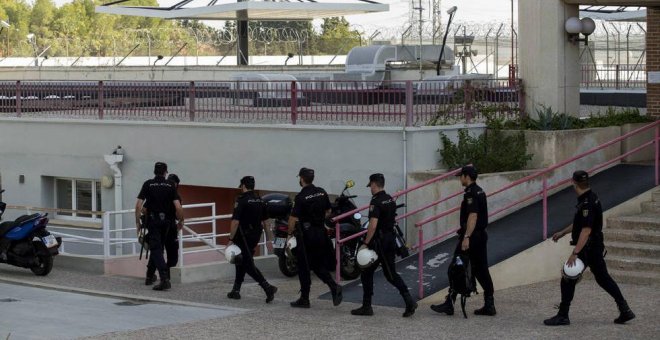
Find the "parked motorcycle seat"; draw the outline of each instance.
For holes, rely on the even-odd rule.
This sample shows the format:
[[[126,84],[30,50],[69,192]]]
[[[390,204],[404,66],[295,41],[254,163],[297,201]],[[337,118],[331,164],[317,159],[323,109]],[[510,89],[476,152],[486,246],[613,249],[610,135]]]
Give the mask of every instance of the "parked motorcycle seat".
[[[344,223],[340,224],[340,232],[343,234],[353,234],[357,233],[361,231],[361,228],[358,227],[350,223]]]
[[[19,223],[14,222],[10,221],[6,221],[8,222],[4,222],[0,223],[0,237],[4,237],[4,235],[17,226],[21,224]]]
[[[41,214],[37,213],[30,215],[23,215],[16,219],[15,222],[21,224],[22,224],[35,219],[41,216]]]

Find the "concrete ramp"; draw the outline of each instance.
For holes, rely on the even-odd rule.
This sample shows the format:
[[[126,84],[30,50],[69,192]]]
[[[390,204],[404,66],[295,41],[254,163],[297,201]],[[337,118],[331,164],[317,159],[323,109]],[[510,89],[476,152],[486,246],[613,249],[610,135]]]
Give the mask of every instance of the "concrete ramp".
[[[488,227],[489,240],[488,245],[489,263],[490,267],[543,242],[542,227],[542,202],[537,202],[492,223]],[[592,188],[599,196],[604,210],[612,208],[653,188],[654,186],[653,166],[621,164],[594,175],[591,180]],[[424,295],[429,296],[448,287],[447,270],[457,240],[453,237],[448,240],[429,248],[425,252],[424,274]],[[576,201],[576,197],[572,188],[567,188],[549,197],[548,202],[549,213],[548,228],[549,235],[565,227],[572,222]],[[377,305],[403,307],[403,302],[395,288],[386,281],[380,269],[374,277],[374,292],[373,303]],[[418,283],[417,256],[414,255],[397,263],[397,269],[410,289],[412,295],[418,298]],[[357,303],[362,301],[362,284],[358,280],[344,285],[344,300]],[[324,294],[320,298],[329,299],[329,294]]]

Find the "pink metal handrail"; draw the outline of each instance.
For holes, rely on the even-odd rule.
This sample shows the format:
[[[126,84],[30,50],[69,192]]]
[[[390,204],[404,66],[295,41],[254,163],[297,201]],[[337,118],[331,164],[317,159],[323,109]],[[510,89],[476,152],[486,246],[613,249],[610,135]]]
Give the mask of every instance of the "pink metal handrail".
[[[596,171],[614,163],[655,143],[655,186],[660,185],[660,121],[656,121],[621,136],[561,162],[511,183],[487,195],[489,197],[503,192],[528,181],[544,175],[542,190],[533,193],[509,204],[506,206],[490,213],[490,217],[542,194],[543,206],[543,240],[547,239],[547,222],[548,208],[547,204],[548,192],[564,185],[570,182],[571,178],[560,181],[552,186],[548,186],[547,179],[547,174],[557,169],[635,135],[655,127],[655,135],[654,139],[610,160],[592,167],[589,172]],[[442,234],[428,241],[424,241],[423,228],[424,226],[441,218],[449,215],[459,210],[460,206],[446,211],[418,222],[414,226],[418,228],[418,261],[419,297],[423,298],[424,294],[423,287],[423,267],[424,259],[423,254],[425,246],[438,241],[456,232],[459,229],[453,229]]]
[[[346,242],[362,236],[368,232],[365,230],[342,239],[340,235],[340,228],[339,221],[354,214],[365,210],[369,208],[368,204],[345,213],[338,215],[330,220],[335,223],[335,237],[336,243],[335,247],[336,267],[335,277],[337,282],[340,282],[341,278],[340,272],[341,258],[340,245]],[[457,169],[452,171],[428,180],[407,189],[397,192],[391,196],[396,199],[401,196],[432,184],[455,175],[460,172],[461,169]],[[443,198],[438,204],[445,200]],[[456,196],[451,196],[446,199],[448,199]],[[420,210],[415,213],[422,211]]]

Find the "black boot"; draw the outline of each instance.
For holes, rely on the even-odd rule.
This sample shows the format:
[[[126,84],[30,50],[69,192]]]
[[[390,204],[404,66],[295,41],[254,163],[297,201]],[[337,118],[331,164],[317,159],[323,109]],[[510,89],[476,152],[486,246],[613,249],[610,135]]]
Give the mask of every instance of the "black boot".
[[[166,279],[161,278],[160,283],[152,288],[154,289],[152,290],[159,291],[163,291],[167,290],[171,288],[171,284],[169,279],[165,278]]]
[[[560,303],[559,312],[555,316],[549,319],[544,320],[544,324],[548,326],[559,326],[570,325],[570,321],[568,315],[569,309],[569,305],[561,304]]]
[[[494,304],[494,297],[492,296],[488,296],[484,295],[484,306],[481,308],[474,311],[474,314],[477,315],[493,316],[496,315],[496,310]]]
[[[454,314],[454,305],[453,307],[456,297],[457,296],[453,294],[449,294],[446,296],[446,300],[443,304],[437,305],[430,305],[432,306],[430,308],[434,311],[438,313],[444,313],[450,316]]]
[[[269,303],[273,301],[275,293],[278,291],[277,287],[271,285],[267,282],[262,282],[264,283],[260,283],[260,285],[266,294],[266,303]]]
[[[617,302],[618,310],[619,308],[620,313],[619,317],[614,320],[614,323],[619,324],[623,324],[635,318],[636,317],[635,315],[630,308],[625,300],[621,302]]]
[[[350,311],[352,315],[363,316],[372,316],[373,314],[373,310],[371,304],[371,297],[363,297],[363,302],[361,307]]]
[[[157,278],[157,276],[155,274],[151,275],[147,274],[145,281],[145,285],[147,286],[151,286],[152,285],[156,282]]]
[[[295,301],[290,303],[291,307],[298,308],[310,308],[310,302],[308,297],[302,297],[302,296],[297,300]]]
[[[332,288],[331,291],[331,292],[334,306],[338,306],[342,302],[343,298],[343,290],[341,286],[339,285],[335,285],[333,290]]]
[[[228,298],[231,299],[240,300],[241,298],[240,292],[237,290],[231,290],[227,295]]]
[[[404,292],[406,293],[402,293],[402,296],[406,305],[405,311],[404,312],[402,316],[404,317],[408,317],[412,316],[415,312],[415,311],[418,306],[416,302],[413,299],[409,292]]]

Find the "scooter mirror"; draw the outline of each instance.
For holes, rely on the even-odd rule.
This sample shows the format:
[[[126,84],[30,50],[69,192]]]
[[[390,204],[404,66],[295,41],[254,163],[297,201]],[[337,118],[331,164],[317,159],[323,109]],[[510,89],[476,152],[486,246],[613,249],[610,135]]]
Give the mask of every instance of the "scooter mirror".
[[[347,189],[350,188],[354,187],[355,186],[355,182],[352,180],[348,180],[345,185]]]
[[[355,213],[353,216],[354,219],[359,220],[363,217],[362,216],[360,213]]]

